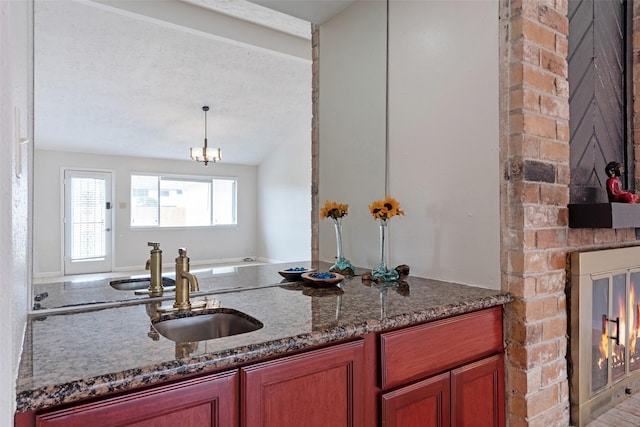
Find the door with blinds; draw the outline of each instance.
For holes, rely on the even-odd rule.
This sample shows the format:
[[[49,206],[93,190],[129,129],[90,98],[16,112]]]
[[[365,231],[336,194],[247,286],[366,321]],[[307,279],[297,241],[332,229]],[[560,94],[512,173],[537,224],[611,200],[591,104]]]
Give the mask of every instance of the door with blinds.
[[[112,271],[111,236],[112,221],[111,214],[111,174],[107,172],[100,172],[69,170],[64,171],[64,263],[65,275],[95,273]]]

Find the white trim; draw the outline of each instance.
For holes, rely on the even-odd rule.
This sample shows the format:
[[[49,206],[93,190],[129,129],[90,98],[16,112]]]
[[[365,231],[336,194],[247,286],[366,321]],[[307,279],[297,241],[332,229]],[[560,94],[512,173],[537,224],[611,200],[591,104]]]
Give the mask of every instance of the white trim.
[[[191,226],[147,226],[149,225],[141,226],[135,226],[129,225],[130,231],[146,231],[169,230],[177,230],[179,231],[201,229],[210,229],[217,228],[215,229],[226,228],[238,228],[238,224],[221,224],[217,225],[205,225]]]
[[[238,188],[239,178],[236,176],[194,175],[158,173],[147,172],[143,173],[138,173],[131,171],[129,173],[129,192],[128,196],[129,206],[129,212],[128,225],[130,231],[141,230],[168,230],[175,229],[179,230],[205,228],[236,228],[238,225],[238,209],[237,211],[239,192]],[[211,224],[205,225],[180,225],[164,226],[160,223],[161,215],[160,213],[162,196],[160,190],[163,179],[167,181],[172,180],[188,182],[199,182],[209,184],[209,194],[210,198],[209,202],[210,214],[209,220]],[[157,179],[158,187],[158,210],[157,225],[132,225],[133,209],[133,187],[132,180],[133,176],[140,176],[153,177]],[[233,190],[232,211],[233,223],[213,224],[214,208],[213,203],[214,199],[214,185],[215,181],[229,181],[233,183]]]
[[[129,172],[129,175],[157,176],[169,178],[186,179],[190,180],[193,179],[200,179],[208,181],[214,179],[224,179],[233,180],[237,181],[239,179],[237,175],[210,175],[188,174],[183,174],[160,172],[153,172],[149,171],[141,172],[132,171]]]
[[[272,264],[285,262],[285,261],[273,259],[262,257],[258,257],[254,259],[256,260],[256,261],[264,263]]]
[[[197,266],[208,265],[206,266],[221,264],[235,264],[239,266],[243,264],[252,265],[252,263],[273,263],[261,259],[254,255],[245,257],[231,258],[208,260],[190,261],[190,266]],[[137,265],[135,266],[114,267],[113,272],[123,272],[144,270],[144,266]],[[163,274],[172,271],[175,264],[174,262],[163,262],[162,265]],[[245,261],[245,258],[251,258],[253,261]]]
[[[48,272],[34,273],[32,276],[33,279],[43,279],[55,277],[59,277],[63,276],[63,275],[62,271],[51,271],[53,272]]]
[[[116,170],[112,169],[88,168],[65,166],[61,166],[60,169],[59,184],[58,188],[60,201],[59,205],[60,211],[60,217],[62,221],[60,229],[60,237],[59,241],[60,247],[59,251],[60,255],[59,264],[61,276],[64,271],[65,241],[64,213],[65,215],[64,186],[64,176],[66,170],[88,171],[93,172],[111,173],[111,199],[115,201],[115,187],[114,183],[116,179]],[[116,222],[112,211],[111,223],[112,221],[111,246],[111,250],[112,254],[111,259],[111,271],[113,271],[115,260],[113,255],[115,244],[115,224]],[[33,274],[33,277],[41,278],[43,273]],[[115,210],[113,201],[112,203],[112,210]]]
[[[116,185],[116,171],[113,169],[91,168],[87,168],[67,166],[62,166],[60,169],[59,191],[61,200],[60,207],[61,211],[60,216],[62,220],[61,235],[60,243],[61,247],[60,256],[60,270],[65,273],[65,257],[66,253],[65,246],[65,242],[66,238],[65,233],[66,228],[65,223],[65,173],[68,171],[76,171],[80,172],[110,174],[109,180],[111,211],[109,216],[110,220],[109,229],[110,227],[110,246],[109,255],[110,261],[108,265],[109,271],[114,271],[115,260],[114,251],[115,245],[116,223],[115,215]]]
[[[191,261],[190,265],[194,267],[205,266],[210,267],[214,267],[221,264],[232,264],[237,267],[248,266],[252,266],[260,264],[276,263],[280,261],[267,261],[256,256],[247,256],[249,257],[232,258],[198,261]],[[33,279],[40,283],[45,283],[51,280],[55,280],[62,281],[65,277],[61,271],[53,271],[42,273],[34,274]],[[144,270],[144,265],[133,265],[135,266],[114,267],[110,273],[123,273],[140,272]],[[170,261],[162,264],[163,275],[170,275],[174,270],[175,263]],[[98,275],[107,273],[94,273]],[[69,276],[82,276],[83,274]],[[245,259],[251,259],[251,261],[245,261]]]
[[[60,213],[59,216],[61,224],[60,225],[59,252],[60,256],[59,261],[59,267],[60,275],[63,275],[64,270],[65,242],[65,226],[64,222],[65,214],[65,202],[64,177],[66,168],[61,166],[60,170],[59,183],[58,187],[60,203],[59,204]]]

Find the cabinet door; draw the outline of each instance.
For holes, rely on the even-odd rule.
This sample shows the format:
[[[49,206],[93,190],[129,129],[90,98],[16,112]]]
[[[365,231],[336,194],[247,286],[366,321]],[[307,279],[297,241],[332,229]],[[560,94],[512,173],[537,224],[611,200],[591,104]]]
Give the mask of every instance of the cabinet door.
[[[351,342],[258,364],[241,369],[241,425],[247,427],[316,427],[363,426],[363,340]]]
[[[451,371],[452,385],[452,426],[469,427],[504,427],[504,366],[503,355],[499,354],[462,367]]]
[[[448,427],[450,423],[450,376],[448,372],[381,395],[381,425],[385,427]]]
[[[77,405],[71,408],[36,415],[36,426],[41,427],[90,427],[109,426],[162,427],[178,426],[182,427],[231,426],[237,425],[237,393],[238,387],[237,370],[153,388],[91,403]]]

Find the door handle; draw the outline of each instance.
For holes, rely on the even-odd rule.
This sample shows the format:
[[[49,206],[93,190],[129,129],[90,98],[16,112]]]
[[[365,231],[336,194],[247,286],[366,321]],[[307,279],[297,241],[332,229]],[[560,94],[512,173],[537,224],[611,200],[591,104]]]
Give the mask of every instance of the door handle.
[[[111,228],[106,228],[105,230],[106,232],[110,232],[111,230]]]

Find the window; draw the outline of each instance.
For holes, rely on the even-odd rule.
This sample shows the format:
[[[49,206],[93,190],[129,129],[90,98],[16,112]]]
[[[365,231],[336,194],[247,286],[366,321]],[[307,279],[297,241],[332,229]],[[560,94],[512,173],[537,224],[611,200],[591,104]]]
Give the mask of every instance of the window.
[[[131,227],[190,227],[224,225],[236,225],[236,179],[230,178],[211,178],[149,175],[131,175]]]

